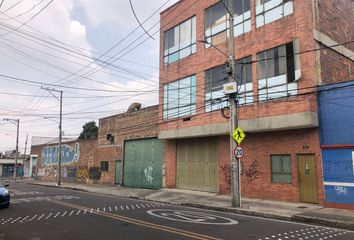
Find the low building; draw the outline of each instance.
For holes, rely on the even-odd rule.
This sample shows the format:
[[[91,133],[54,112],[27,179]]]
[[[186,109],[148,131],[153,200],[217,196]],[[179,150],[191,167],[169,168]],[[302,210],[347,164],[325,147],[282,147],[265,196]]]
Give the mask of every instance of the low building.
[[[93,162],[96,148],[97,139],[63,139],[62,144],[61,179],[64,181],[75,181],[88,182],[90,179],[87,169],[94,166]],[[53,181],[58,179],[58,151],[59,147],[57,138],[42,139],[42,141],[37,141],[36,136],[32,141],[30,160],[30,176],[34,176],[40,179]]]
[[[133,103],[129,108],[127,112],[99,119],[98,143],[96,157],[95,161],[106,170],[102,172],[100,182],[119,184],[130,187],[147,188],[151,188],[158,189],[163,187],[163,142],[157,138],[158,120],[158,106],[150,106],[142,109],[139,103]]]

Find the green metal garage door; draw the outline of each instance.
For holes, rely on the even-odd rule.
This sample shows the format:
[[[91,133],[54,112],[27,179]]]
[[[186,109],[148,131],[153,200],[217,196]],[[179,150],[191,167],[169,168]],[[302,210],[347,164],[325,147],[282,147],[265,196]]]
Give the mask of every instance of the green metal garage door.
[[[217,146],[217,138],[203,138],[201,139],[185,140],[181,140],[177,142],[177,187],[183,189],[195,190],[199,191],[218,192],[218,177]]]
[[[149,139],[145,139],[125,141],[124,148],[124,186],[130,187],[158,189],[162,188],[162,176],[163,154],[163,145],[162,141],[155,138],[151,138]]]

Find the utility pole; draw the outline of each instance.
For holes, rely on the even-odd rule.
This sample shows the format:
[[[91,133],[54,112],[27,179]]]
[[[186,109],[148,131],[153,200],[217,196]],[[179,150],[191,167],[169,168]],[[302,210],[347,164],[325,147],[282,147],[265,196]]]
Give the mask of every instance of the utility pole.
[[[230,111],[230,149],[231,171],[231,181],[232,199],[231,203],[232,207],[241,207],[240,184],[239,158],[238,160],[234,154],[234,150],[236,146],[236,143],[232,136],[233,131],[238,127],[237,114],[237,92],[229,95]],[[235,60],[234,37],[234,28],[233,5],[233,0],[228,0],[228,8],[224,5],[227,9],[229,14],[229,52],[230,50],[229,63],[230,70],[229,77],[229,83],[235,82]]]
[[[16,125],[17,126],[17,130],[16,145],[15,161],[14,168],[14,173],[13,178],[15,182],[17,177],[17,172],[18,156],[18,151],[19,135],[19,121],[21,120],[17,119],[11,119],[5,118],[4,121],[9,121]]]
[[[61,184],[61,167],[62,153],[61,148],[62,148],[61,144],[62,140],[62,99],[63,91],[59,90],[52,89],[40,87],[50,92],[54,97],[60,101],[60,110],[59,119],[60,117],[59,124],[59,141],[58,158],[58,181],[57,185],[60,186]],[[53,92],[59,92],[60,94],[60,98],[59,98],[52,93]]]
[[[24,174],[24,166],[26,158],[27,143],[28,141],[28,135],[27,133],[26,138],[25,146],[24,153],[23,162],[22,166],[23,176]]]

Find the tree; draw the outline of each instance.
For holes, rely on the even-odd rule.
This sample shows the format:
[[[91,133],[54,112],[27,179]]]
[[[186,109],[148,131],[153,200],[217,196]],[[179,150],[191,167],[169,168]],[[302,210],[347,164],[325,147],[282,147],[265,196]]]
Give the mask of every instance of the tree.
[[[91,121],[84,124],[82,128],[83,128],[82,132],[80,134],[79,138],[82,139],[87,139],[96,138],[98,135],[98,128],[95,121]]]

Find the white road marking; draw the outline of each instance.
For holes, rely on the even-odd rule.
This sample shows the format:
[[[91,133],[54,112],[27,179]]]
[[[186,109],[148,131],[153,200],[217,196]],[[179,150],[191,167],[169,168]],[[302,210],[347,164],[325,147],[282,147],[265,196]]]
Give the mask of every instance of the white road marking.
[[[45,216],[45,214],[43,214],[37,219],[38,221]]]
[[[81,209],[79,209],[76,215],[79,215],[81,211]]]
[[[66,215],[67,211],[66,211],[60,216],[63,217]]]
[[[74,212],[75,210],[72,210],[69,215],[70,217]]]
[[[113,208],[109,207],[109,211],[112,211],[112,209]]]
[[[121,206],[120,206],[123,211],[125,209]]]
[[[126,205],[126,209],[130,210],[128,206],[129,205]]]
[[[61,213],[59,212],[53,217],[55,218]]]
[[[45,218],[48,219],[51,217],[53,213],[51,213]]]
[[[115,210],[118,211],[117,206],[115,206]]]

